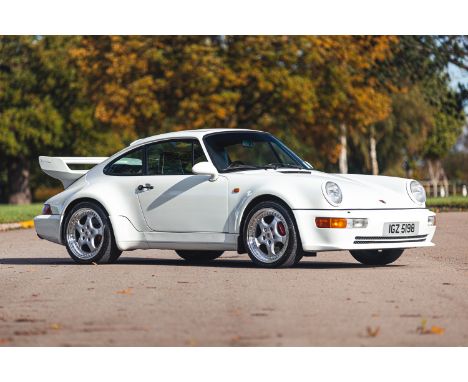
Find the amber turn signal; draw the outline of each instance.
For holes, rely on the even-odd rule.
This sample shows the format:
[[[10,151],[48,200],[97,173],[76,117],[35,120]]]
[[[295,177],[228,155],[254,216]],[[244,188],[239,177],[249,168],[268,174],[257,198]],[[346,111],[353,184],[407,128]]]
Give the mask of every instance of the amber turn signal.
[[[345,218],[332,218],[322,217],[318,217],[315,219],[316,225],[319,228],[346,228],[347,226],[347,219]]]

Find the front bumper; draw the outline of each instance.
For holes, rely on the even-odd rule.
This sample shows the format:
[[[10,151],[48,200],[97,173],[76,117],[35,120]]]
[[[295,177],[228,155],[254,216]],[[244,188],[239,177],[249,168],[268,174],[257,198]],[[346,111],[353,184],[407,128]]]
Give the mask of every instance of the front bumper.
[[[61,215],[39,215],[34,218],[34,226],[37,234],[40,238],[45,239],[62,245],[60,231]]]
[[[436,214],[426,209],[385,209],[381,210],[293,210],[298,227],[304,251],[324,251],[399,248],[408,248],[433,246],[432,239],[435,232],[435,226],[428,226],[428,217]],[[368,224],[367,228],[317,228],[315,221],[315,217],[354,218],[368,218]],[[419,222],[419,231],[411,237],[403,237],[391,238],[383,236],[383,225],[390,222]]]

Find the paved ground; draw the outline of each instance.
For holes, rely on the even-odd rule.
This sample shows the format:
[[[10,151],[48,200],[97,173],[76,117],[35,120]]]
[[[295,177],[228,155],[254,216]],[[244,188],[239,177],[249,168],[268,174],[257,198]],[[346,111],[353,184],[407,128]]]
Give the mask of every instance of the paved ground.
[[[56,345],[60,346],[101,345],[143,346],[168,345],[335,345],[382,345],[423,346],[468,345],[468,213],[446,213],[438,215],[438,231],[435,238],[436,248],[409,250],[394,265],[385,267],[365,267],[355,262],[348,253],[324,253],[315,258],[304,259],[295,269],[264,270],[253,267],[247,256],[228,253],[208,266],[188,266],[171,251],[138,251],[125,253],[116,265],[81,266],[72,263],[63,247],[38,239],[32,229],[0,233],[0,345]],[[424,319],[427,332],[434,326],[434,334],[421,334],[417,331]]]

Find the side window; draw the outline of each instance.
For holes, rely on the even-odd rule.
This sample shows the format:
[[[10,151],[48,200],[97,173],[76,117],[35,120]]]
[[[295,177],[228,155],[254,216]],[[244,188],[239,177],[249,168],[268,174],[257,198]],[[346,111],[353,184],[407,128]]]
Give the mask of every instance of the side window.
[[[203,161],[207,161],[199,142],[194,140],[175,140],[173,141],[168,141],[152,144],[147,147],[148,175],[183,175],[192,174],[192,168],[194,164]]]
[[[125,154],[116,160],[106,167],[104,171],[106,175],[125,176],[134,176],[143,175],[143,154],[144,148],[139,148],[139,149],[129,152]]]

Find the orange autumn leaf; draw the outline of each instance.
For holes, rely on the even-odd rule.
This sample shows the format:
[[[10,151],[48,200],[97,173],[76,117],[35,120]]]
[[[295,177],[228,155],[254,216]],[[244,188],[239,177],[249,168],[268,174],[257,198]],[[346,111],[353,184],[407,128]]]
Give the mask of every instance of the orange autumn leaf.
[[[132,289],[134,288],[129,287],[129,288],[117,291],[115,292],[118,294],[126,295],[130,295],[132,293]]]
[[[445,331],[445,329],[441,327],[437,326],[432,326],[430,330],[431,334],[435,334],[440,335],[444,333]]]
[[[421,326],[420,326],[415,330],[420,334],[433,334],[442,335],[445,331],[445,329],[441,327],[437,326],[431,326],[431,329],[427,328],[427,320],[425,319],[424,318],[421,322]]]
[[[380,327],[378,326],[374,328],[367,326],[366,330],[369,337],[377,337],[379,335],[380,331]]]

